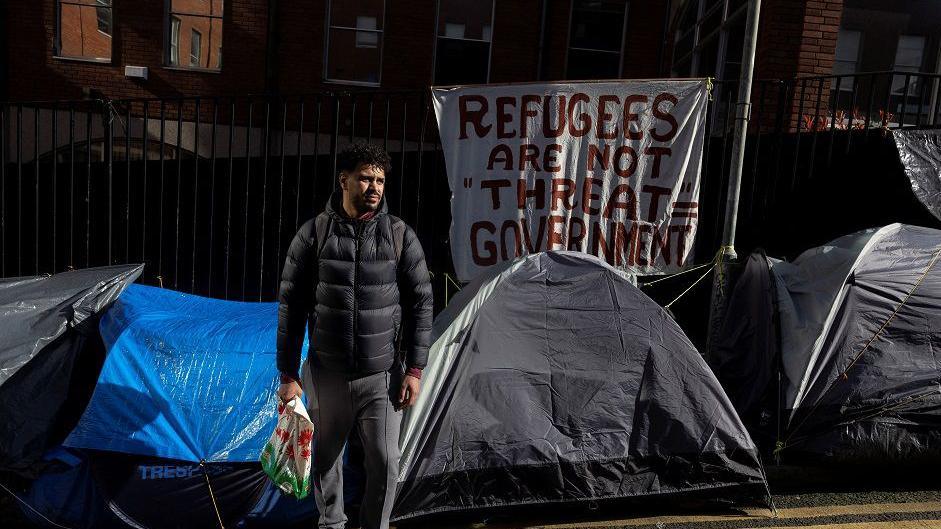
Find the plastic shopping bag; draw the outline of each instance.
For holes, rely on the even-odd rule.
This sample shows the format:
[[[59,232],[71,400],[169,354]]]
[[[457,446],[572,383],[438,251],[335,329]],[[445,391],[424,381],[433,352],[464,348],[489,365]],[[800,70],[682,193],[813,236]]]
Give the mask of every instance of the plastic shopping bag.
[[[303,402],[296,397],[287,403],[279,402],[277,426],[263,450],[260,458],[263,470],[283,492],[299,499],[306,497],[310,491],[310,477],[313,434],[313,426]]]

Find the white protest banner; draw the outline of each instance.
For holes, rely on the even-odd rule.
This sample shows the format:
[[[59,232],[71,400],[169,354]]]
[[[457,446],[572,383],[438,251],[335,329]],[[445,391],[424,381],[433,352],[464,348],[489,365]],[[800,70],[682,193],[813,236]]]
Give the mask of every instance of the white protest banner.
[[[526,254],[549,250],[574,250],[593,254],[633,274],[676,273],[690,260],[696,229],[708,93],[707,80],[645,80],[639,81],[546,83],[433,88],[434,104],[452,196],[451,249],[458,278],[467,281],[493,265]]]

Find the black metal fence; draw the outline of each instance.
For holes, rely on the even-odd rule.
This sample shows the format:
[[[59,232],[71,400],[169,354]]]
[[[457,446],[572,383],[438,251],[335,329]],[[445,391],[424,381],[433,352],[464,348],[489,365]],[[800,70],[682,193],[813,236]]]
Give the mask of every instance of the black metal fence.
[[[941,75],[906,72],[880,72],[850,75],[806,77],[797,79],[757,81],[753,87],[751,116],[739,216],[738,247],[745,252],[760,246],[774,255],[787,256],[855,230],[893,222],[906,222],[937,225],[937,221],[917,203],[903,170],[890,133],[893,129],[935,127],[939,122],[938,88]],[[736,82],[718,82],[710,111],[711,141],[705,146],[698,255],[708,258],[716,251],[723,219],[731,151],[732,104],[738,91]]]
[[[300,223],[321,210],[336,184],[336,153],[350,141],[372,141],[383,145],[392,157],[393,169],[386,195],[392,211],[417,228],[433,270],[447,273],[448,193],[444,173],[437,137],[426,138],[433,120],[424,92],[371,93],[319,94],[291,98],[253,97],[15,103],[0,105],[0,144],[7,145],[0,158],[0,276],[28,275],[122,262],[146,262],[145,282],[221,298],[257,300],[273,298],[285,250]]]
[[[450,205],[443,156],[427,91],[385,91],[377,92],[330,92],[288,97],[265,96],[2,103],[0,111],[0,277],[52,273],[72,268],[127,262],[146,262],[145,282],[214,297],[251,300],[273,300],[285,250],[298,225],[321,210],[336,183],[336,153],[350,141],[369,141],[382,144],[394,159],[387,194],[391,210],[415,227],[425,248],[440,302],[454,290],[448,240]],[[913,200],[886,131],[893,128],[934,126],[938,119],[938,75],[896,72],[756,82],[740,214],[739,247],[746,251],[759,245],[785,256],[850,230],[890,221],[933,222]],[[709,110],[709,139],[706,143],[697,256],[705,261],[717,250],[731,150],[731,110],[737,82],[717,82]],[[877,191],[872,207],[867,209],[866,191]]]

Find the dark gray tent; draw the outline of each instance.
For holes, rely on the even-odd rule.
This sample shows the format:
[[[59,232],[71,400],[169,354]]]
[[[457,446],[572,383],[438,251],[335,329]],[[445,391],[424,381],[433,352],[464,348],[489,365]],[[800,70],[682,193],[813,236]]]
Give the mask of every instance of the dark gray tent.
[[[770,295],[766,289],[739,297],[743,305],[730,307],[730,318],[752,318],[751,325],[770,338],[780,332],[780,341],[746,341],[727,332],[720,340],[738,352],[740,363],[766,364],[757,370],[781,372],[780,387],[773,388],[780,396],[780,418],[774,426],[777,452],[818,456],[842,460],[897,461],[941,460],[941,325],[941,230],[895,224],[883,228],[856,233],[807,251],[791,263],[767,260],[773,282],[775,311],[773,317],[755,309],[755,299]],[[737,402],[741,416],[753,416],[757,400]],[[752,290],[761,283],[747,273],[736,289]],[[719,376],[728,387],[739,383],[720,369]],[[727,365],[735,363],[734,359],[725,359]],[[755,268],[753,274],[767,273]]]
[[[70,271],[49,276],[0,279],[0,408],[4,413],[0,426],[0,471],[15,473],[32,478],[44,451],[62,441],[76,423],[90,397],[104,357],[104,350],[97,328],[99,316],[142,271],[144,265],[122,265]]]
[[[773,445],[777,420],[777,409],[776,380],[778,372],[778,327],[775,323],[776,305],[775,287],[767,257],[759,250],[746,259],[730,296],[727,315],[723,320],[721,328],[714,339],[715,344],[708,359],[710,366],[722,384],[742,420],[760,447],[769,444],[766,437],[771,436],[770,444]]]
[[[610,499],[710,490],[725,495],[740,491],[765,493],[766,484],[755,446],[708,366],[673,319],[620,272],[598,259],[581,253],[551,252],[523,257],[466,287],[436,320],[430,364],[423,375],[423,398],[406,417],[402,437],[403,455],[395,516],[404,519],[431,513],[516,505]]]

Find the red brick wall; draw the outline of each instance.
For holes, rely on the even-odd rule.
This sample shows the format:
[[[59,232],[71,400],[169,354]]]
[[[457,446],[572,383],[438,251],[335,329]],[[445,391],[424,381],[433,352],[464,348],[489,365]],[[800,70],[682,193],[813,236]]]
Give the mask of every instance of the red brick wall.
[[[667,5],[666,0],[634,0],[628,2],[627,22],[622,74],[622,78],[648,78],[661,76],[658,61],[663,31],[664,18]],[[559,80],[565,78],[566,59],[570,28],[569,23],[571,0],[548,0],[549,7],[547,23],[546,48],[550,55],[545,65],[544,76],[547,80]]]
[[[569,37],[569,23],[571,0],[548,0],[548,7],[546,24],[545,47],[545,54],[543,68],[543,76],[545,80],[560,80],[565,79],[566,56]]]
[[[653,0],[639,1],[635,0],[629,3],[628,10],[627,31],[624,54],[623,73],[623,78],[655,78],[661,76],[659,61],[661,58],[660,51],[664,38],[663,32],[665,12],[667,8],[667,2],[663,0]]]
[[[65,4],[61,6],[60,15],[61,36],[59,54],[70,57],[94,58],[111,57],[111,51],[112,37],[98,30],[97,8],[93,6],[72,4]]]
[[[843,0],[765,0],[762,4],[755,74],[755,79],[789,79],[802,76],[820,76],[832,74],[836,43],[843,7]],[[789,102],[791,121],[788,126],[793,129],[799,126],[801,114],[814,113],[806,105],[811,104],[816,108],[818,94],[821,100],[821,113],[825,113],[830,89],[829,83],[825,82],[821,86],[816,82],[810,81],[798,85]],[[770,109],[779,103],[778,94],[767,94],[765,103]],[[801,109],[800,100],[806,103]]]
[[[325,40],[326,3],[322,0],[296,0],[279,3],[279,40],[278,69],[279,83],[283,92],[290,94],[308,92],[320,86],[323,73],[323,47]],[[298,35],[306,35],[306,38],[297,38]]]
[[[756,78],[788,78],[811,75],[829,75],[832,71],[836,42],[843,6],[842,0],[764,0],[762,4],[756,66]]]
[[[264,87],[265,44],[267,27],[267,0],[228,0],[225,7],[225,32],[223,46],[223,70],[219,73],[195,72],[164,68],[164,37],[165,9],[163,1],[114,2],[114,29],[113,58],[111,64],[98,64],[54,58],[56,3],[52,0],[41,0],[40,7],[33,2],[9,2],[8,7],[9,70],[11,74],[8,90],[8,98],[23,100],[81,98],[83,87],[95,88],[112,98],[130,97],[230,94],[259,93]],[[145,81],[128,80],[124,75],[124,65],[149,66],[149,79]]]
[[[490,80],[494,83],[535,81],[538,73],[539,48],[542,14],[542,0],[523,0],[515,2],[503,2],[496,0],[495,19],[491,55],[491,65]]]
[[[434,42],[435,0],[386,0],[386,22],[385,47],[383,61],[382,88],[418,88],[430,85],[433,71],[432,61]]]
[[[229,95],[260,93],[265,90],[268,0],[226,0],[221,73],[164,68],[166,14],[164,1],[114,2],[112,63],[102,64],[54,58],[56,1],[38,0],[39,8],[31,2],[9,2],[8,6],[9,72],[8,98],[22,100],[82,98],[85,87],[98,89],[111,98],[160,96]],[[383,40],[382,88],[418,88],[428,86],[432,80],[437,0],[387,0]],[[326,87],[345,89],[345,85],[323,83],[326,0],[279,0],[278,21],[277,83],[283,93],[303,93]],[[495,1],[490,82],[537,81],[543,0]],[[665,0],[630,1],[623,77],[650,77],[658,75],[658,51],[661,44]],[[548,0],[543,79],[564,80],[571,0]],[[124,65],[148,66],[150,79],[141,81],[124,78]],[[189,34],[181,34],[180,62],[188,62]]]

